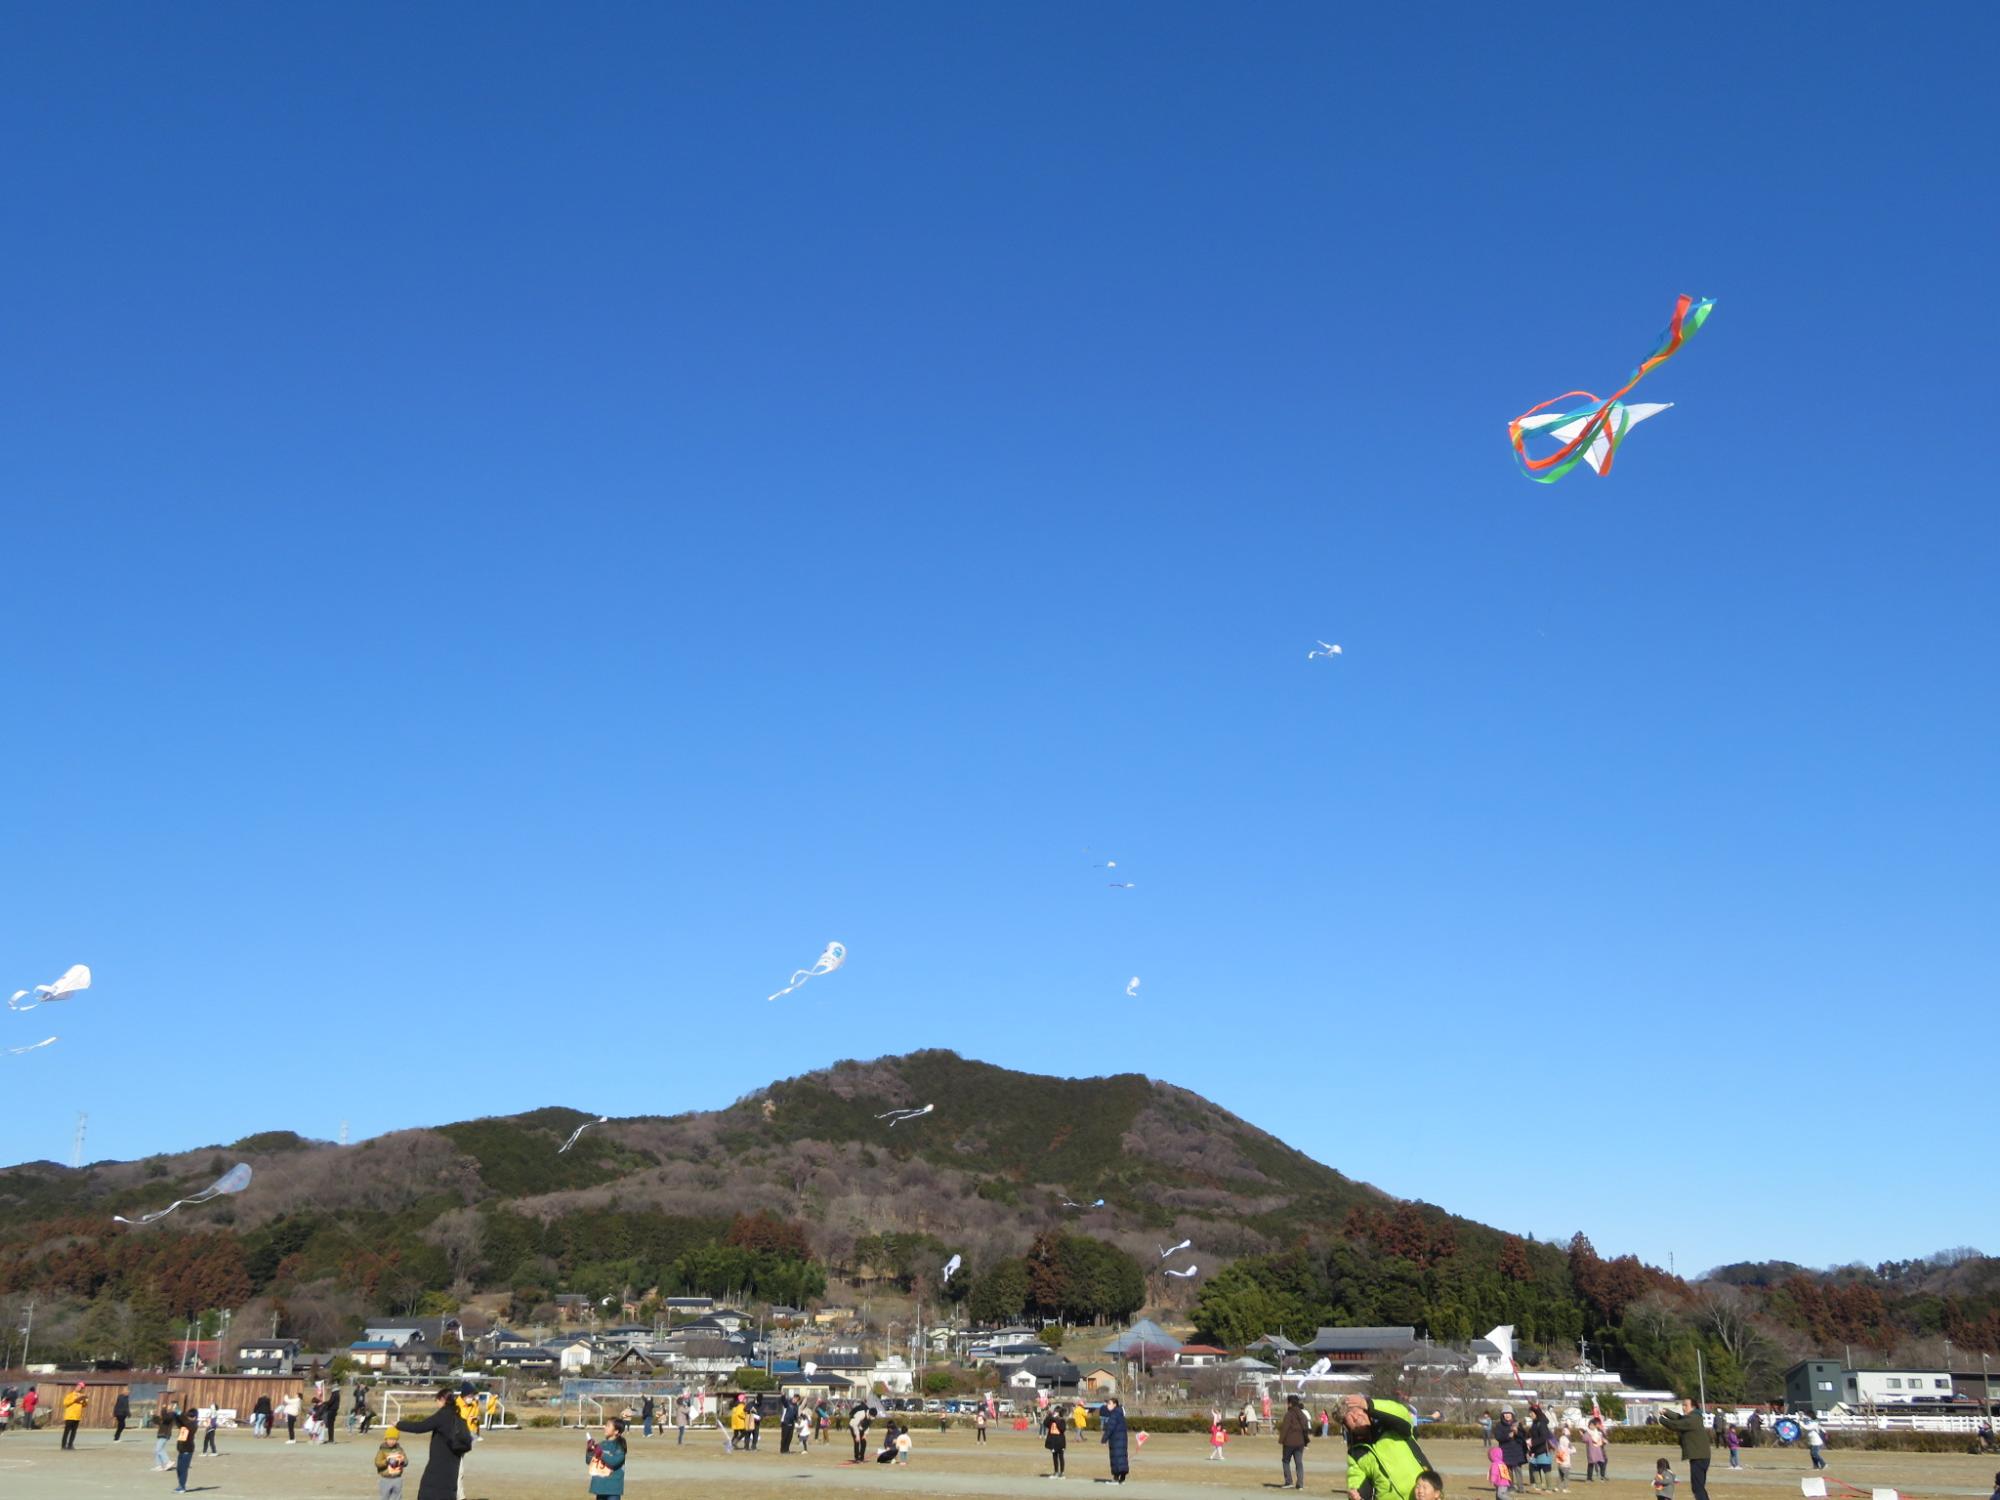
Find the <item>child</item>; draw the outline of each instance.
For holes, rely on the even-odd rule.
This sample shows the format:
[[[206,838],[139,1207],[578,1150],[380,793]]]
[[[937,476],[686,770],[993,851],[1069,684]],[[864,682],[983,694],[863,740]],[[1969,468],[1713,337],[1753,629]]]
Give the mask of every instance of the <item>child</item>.
[[[1416,1477],[1413,1487],[1413,1500],[1443,1500],[1443,1482],[1441,1477],[1436,1471],[1426,1468]]]
[[[1656,1470],[1653,1480],[1653,1490],[1657,1500],[1673,1500],[1674,1492],[1677,1480],[1671,1469],[1669,1460],[1661,1457],[1656,1464]]]
[[[218,1453],[216,1441],[219,1424],[219,1408],[211,1406],[204,1427],[201,1452],[206,1455],[214,1455]]]
[[[1209,1436],[1211,1451],[1208,1457],[1209,1461],[1225,1461],[1224,1446],[1229,1438],[1219,1415],[1212,1414]]]
[[[386,1428],[374,1459],[375,1469],[378,1475],[378,1500],[403,1500],[403,1475],[408,1463],[407,1454],[399,1444],[400,1430],[392,1425]]]
[[[1558,1492],[1566,1493],[1568,1474],[1573,1456],[1573,1449],[1568,1429],[1565,1425],[1558,1433],[1553,1446],[1553,1456]]]
[[[1496,1500],[1505,1500],[1509,1493],[1511,1475],[1502,1448],[1496,1444],[1488,1448],[1489,1470],[1489,1482],[1493,1484]]]
[[[1740,1449],[1741,1439],[1736,1427],[1732,1424],[1727,1427],[1725,1435],[1725,1443],[1728,1451],[1729,1465],[1733,1470],[1742,1468],[1740,1460]]]
[[[912,1445],[912,1440],[908,1429],[899,1430],[894,1440],[895,1456],[895,1463],[901,1466],[907,1466],[909,1461],[909,1455]]]

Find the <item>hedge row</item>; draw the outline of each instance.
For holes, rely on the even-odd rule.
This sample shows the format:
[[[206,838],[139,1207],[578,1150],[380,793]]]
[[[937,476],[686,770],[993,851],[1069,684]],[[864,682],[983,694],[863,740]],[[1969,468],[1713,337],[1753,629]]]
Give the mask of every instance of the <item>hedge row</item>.
[[[1825,1429],[1828,1450],[1942,1453],[1978,1452],[1977,1441],[1969,1434],[1898,1431],[1852,1431]],[[1678,1434],[1656,1424],[1614,1427],[1609,1431],[1612,1442],[1671,1447],[1678,1446]],[[1796,1442],[1789,1450],[1768,1440],[1753,1452],[1788,1452],[1796,1456],[1803,1472],[1811,1465],[1805,1444]],[[1718,1461],[1724,1457],[1718,1444],[1715,1456]]]

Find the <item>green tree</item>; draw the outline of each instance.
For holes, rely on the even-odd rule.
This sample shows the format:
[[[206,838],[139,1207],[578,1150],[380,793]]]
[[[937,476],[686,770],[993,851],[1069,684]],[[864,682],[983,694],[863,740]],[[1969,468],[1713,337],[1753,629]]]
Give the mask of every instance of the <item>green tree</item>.
[[[966,1307],[971,1318],[982,1323],[1007,1323],[1020,1317],[1027,1305],[1029,1282],[1026,1264],[1018,1258],[1001,1261],[973,1281]]]
[[[778,1388],[777,1380],[758,1366],[743,1366],[734,1371],[730,1378],[729,1385],[736,1390],[752,1392],[772,1391]]]
[[[130,1306],[130,1321],[127,1334],[129,1358],[137,1368],[162,1368],[167,1361],[174,1332],[173,1318],[165,1298],[157,1288],[143,1285],[133,1296]]]

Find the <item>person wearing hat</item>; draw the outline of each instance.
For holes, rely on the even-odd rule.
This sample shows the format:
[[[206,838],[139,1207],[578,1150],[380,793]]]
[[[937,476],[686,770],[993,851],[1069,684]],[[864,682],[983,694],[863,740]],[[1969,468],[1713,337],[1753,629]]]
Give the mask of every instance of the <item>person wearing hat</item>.
[[[1491,1442],[1501,1450],[1503,1464],[1508,1469],[1511,1489],[1519,1491],[1523,1484],[1522,1469],[1526,1466],[1528,1458],[1528,1444],[1527,1435],[1510,1406],[1502,1410],[1499,1422],[1494,1426]]]
[[[1304,1489],[1303,1451],[1310,1440],[1310,1419],[1298,1395],[1287,1395],[1284,1414],[1279,1426],[1282,1482],[1281,1487]]]
[[[1344,1396],[1341,1417],[1348,1444],[1347,1487],[1351,1500],[1362,1500],[1370,1494],[1374,1500],[1413,1500],[1417,1479],[1433,1468],[1414,1439],[1415,1417],[1407,1407],[1392,1400],[1367,1398],[1357,1393]]]
[[[396,1425],[386,1427],[374,1460],[375,1469],[378,1475],[378,1500],[403,1500],[403,1477],[409,1457],[399,1444],[400,1430]]]
[[[464,1464],[479,1436],[481,1421],[481,1412],[474,1386],[470,1381],[461,1381],[455,1402],[460,1417],[466,1428],[468,1439],[457,1474],[455,1500],[465,1500],[465,1475]]]
[[[70,1392],[65,1394],[62,1404],[63,1433],[60,1446],[64,1450],[74,1450],[75,1438],[88,1403],[86,1382],[78,1381]]]

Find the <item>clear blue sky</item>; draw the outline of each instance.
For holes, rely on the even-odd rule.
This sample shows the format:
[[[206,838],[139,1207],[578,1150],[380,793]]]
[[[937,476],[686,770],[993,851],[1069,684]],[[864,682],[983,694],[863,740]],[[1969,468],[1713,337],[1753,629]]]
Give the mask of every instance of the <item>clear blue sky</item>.
[[[99,987],[69,1008],[5,1020],[10,1044],[61,1029],[60,1046],[4,1060],[5,1158],[66,1157],[74,1112],[90,1111],[92,1156],[131,1155],[285,1126],[328,1137],[561,1102],[620,1114],[704,1108],[834,1059],[937,1045],[1029,1070],[1150,1073],[1198,1090],[1356,1176],[1502,1225],[1696,1267],[1736,1257],[1876,1258],[2000,1240],[2000,1198],[1971,1186],[1989,1149],[1996,965],[1996,526],[1989,446],[1996,319],[1992,6],[1775,5],[1556,12],[1310,5],[254,6],[9,6],[0,75],[9,200],[0,419],[7,805],[0,948],[9,989],[88,961]],[[1679,405],[1630,439],[1610,480],[1523,481],[1504,442],[1507,418],[1564,388],[1615,386],[1684,291],[1720,299],[1710,326],[1639,393]],[[773,1006],[762,998],[835,938],[848,967]]]

